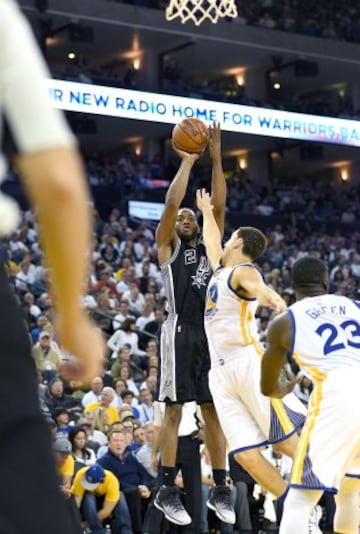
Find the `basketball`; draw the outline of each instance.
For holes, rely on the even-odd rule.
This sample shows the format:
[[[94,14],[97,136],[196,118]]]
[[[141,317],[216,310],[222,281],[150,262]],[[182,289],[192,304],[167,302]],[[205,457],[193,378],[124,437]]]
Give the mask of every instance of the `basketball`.
[[[209,140],[209,134],[207,126],[200,120],[195,118],[189,118],[183,120],[174,127],[172,137],[173,145],[179,150],[193,154],[193,153],[200,154],[206,147]]]

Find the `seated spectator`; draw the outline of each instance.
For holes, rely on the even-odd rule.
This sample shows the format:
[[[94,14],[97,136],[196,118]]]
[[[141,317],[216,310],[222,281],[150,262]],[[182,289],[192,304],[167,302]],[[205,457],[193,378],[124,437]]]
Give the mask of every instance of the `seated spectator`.
[[[89,404],[86,408],[84,413],[92,412],[95,416],[95,428],[102,431],[107,429],[109,425],[119,420],[119,413],[117,409],[111,404],[115,396],[115,392],[112,388],[108,387],[104,387],[101,394],[100,401]]]
[[[135,425],[133,429],[133,440],[136,445],[140,448],[146,443],[146,438],[145,431],[143,427],[139,425],[140,426]]]
[[[109,451],[97,461],[106,470],[111,471],[121,483],[121,489],[125,496],[129,507],[134,534],[142,534],[142,509],[146,508],[151,493],[150,490],[152,483],[150,476],[126,446],[125,437],[123,432],[114,430],[109,433],[108,440]]]
[[[111,358],[113,361],[117,356],[118,350],[125,345],[129,347],[130,351],[130,356],[136,359],[137,356],[145,355],[145,352],[141,350],[138,345],[139,341],[139,337],[135,330],[136,322],[134,317],[131,317],[124,320],[121,327],[111,336],[107,343],[108,347],[113,351]]]
[[[97,376],[92,379],[91,384],[91,388],[83,397],[81,401],[82,404],[85,409],[89,404],[96,402],[99,402],[101,397],[101,393],[104,386],[102,378]]]
[[[132,372],[131,370],[133,366],[131,366],[129,361],[129,363],[125,363],[121,364],[120,369],[120,373],[119,377],[124,379],[126,382],[128,390],[132,391],[135,396],[138,397],[139,395],[139,390],[132,377]]]
[[[114,518],[117,521],[112,524],[112,532],[115,534],[133,534],[130,522],[129,512],[125,500],[120,498],[120,489],[119,482],[113,474],[96,463],[95,465],[88,467],[84,467],[77,472],[71,490],[81,515],[89,526],[92,532],[101,534],[105,532],[104,526],[104,521]]]
[[[53,449],[55,453],[55,458],[57,471],[60,478],[60,488],[65,497],[68,497],[70,494],[70,490],[72,481],[74,474],[74,466],[75,464],[74,459],[72,456],[72,448],[71,444],[69,440],[63,437],[56,439],[53,445]]]
[[[112,293],[116,295],[117,293],[115,280],[112,277],[112,269],[108,267],[106,267],[100,272],[99,277],[99,281],[95,284],[94,289],[95,293],[102,293],[104,289],[110,289]]]
[[[153,398],[156,398],[157,392],[157,385],[158,383],[157,376],[154,372],[153,374],[149,374],[145,381],[142,383],[140,389],[146,388],[149,389],[153,396]],[[153,368],[157,373],[157,368]]]
[[[122,392],[126,390],[127,389],[127,385],[125,380],[120,377],[116,379],[115,384],[115,392],[116,394],[113,401],[113,405],[119,410],[121,407],[123,403],[123,401],[121,397]]]
[[[142,425],[144,425],[148,422],[154,420],[154,410],[153,397],[151,392],[148,388],[144,387],[144,388],[140,389],[139,398],[140,403],[137,408],[139,413],[139,419]]]
[[[70,423],[70,413],[67,409],[63,408],[57,408],[54,412],[53,416],[55,420],[57,427],[56,433],[57,437],[69,438],[68,437],[69,432],[72,427]]]
[[[135,282],[129,282],[129,289],[123,293],[122,298],[129,300],[129,305],[130,313],[136,317],[139,317],[142,313],[145,304],[145,300],[144,296],[140,291]]]
[[[155,310],[155,319],[154,321],[150,321],[146,324],[144,328],[144,332],[146,332],[154,336],[159,340],[160,340],[161,327],[165,319],[164,308],[160,307]]]
[[[119,313],[117,313],[113,319],[112,325],[114,331],[118,330],[122,325],[125,319],[128,318],[133,317],[130,313],[130,309],[128,300],[126,299],[121,299],[119,307]]]
[[[267,198],[264,198],[262,203],[256,206],[255,211],[255,213],[261,215],[268,216],[272,215],[272,214],[274,210],[273,206],[271,206]]]
[[[23,292],[26,292],[30,290],[35,281],[35,271],[31,268],[32,264],[30,262],[23,260],[20,264],[20,269],[16,276],[15,282],[16,288]]]
[[[133,429],[136,421],[136,419],[130,405],[124,403],[120,410],[120,419],[124,429],[127,430],[131,429],[131,433]],[[130,426],[126,424],[131,422]]]
[[[85,413],[83,418],[78,421],[78,425],[82,426],[85,430],[87,435],[87,441],[88,447],[93,449],[96,452],[100,446],[107,444],[107,440],[106,436],[102,431],[95,429],[95,416],[93,412]]]
[[[150,302],[145,302],[142,310],[141,313],[136,320],[136,328],[139,330],[143,330],[148,322],[155,320],[155,315],[153,309],[153,304]]]
[[[43,329],[44,330],[49,333],[50,337],[50,348],[55,351],[60,355],[60,357],[65,359],[64,355],[62,351],[58,342],[57,337],[53,323],[49,320],[48,320]]]
[[[49,332],[45,331],[42,331],[39,336],[39,341],[33,346],[32,351],[32,355],[35,361],[36,366],[43,374],[45,379],[49,382],[57,375],[62,362],[61,358],[58,352],[54,351],[50,346],[51,342],[51,338]]]
[[[139,411],[137,407],[138,405],[138,400],[134,395],[134,393],[130,390],[127,389],[122,392],[121,397],[123,402],[122,403],[122,407],[123,409],[124,405],[129,406],[131,411],[132,411],[134,418],[138,420],[139,418]]]
[[[30,306],[30,314],[37,319],[42,313],[42,312],[39,306],[35,304],[35,299],[34,295],[30,292],[25,293],[25,294],[23,298],[26,303]]]
[[[154,483],[157,476],[157,467],[155,470],[152,460],[153,443],[154,431],[154,425],[152,421],[150,421],[144,424],[143,430],[145,435],[145,441],[140,448],[136,451],[136,457],[146,470],[150,476],[154,478]],[[135,434],[135,428],[134,431]]]
[[[80,414],[81,409],[80,402],[76,399],[70,395],[64,393],[64,385],[62,379],[58,377],[56,377],[50,382],[44,397],[45,402],[49,409],[53,415],[57,409],[62,408],[66,409],[74,415],[77,411]]]
[[[109,297],[107,293],[103,293],[98,296],[97,301],[97,307],[92,310],[92,315],[98,323],[101,328],[106,334],[110,334],[112,330],[112,321],[111,317],[116,313],[114,309],[111,306]]]
[[[71,443],[73,456],[74,460],[79,463],[85,465],[93,465],[96,461],[96,456],[93,450],[87,447],[87,435],[86,431],[84,427],[79,425],[72,428],[69,432],[68,438],[70,443]]]
[[[135,381],[139,381],[142,379],[144,372],[130,356],[130,348],[126,345],[119,349],[117,354],[116,361],[112,364],[111,371],[111,375],[113,378],[117,378],[121,377],[127,380],[127,377],[121,375],[122,368],[126,366],[131,370],[131,374]],[[129,386],[128,389],[132,389],[137,396],[138,394],[133,386]]]
[[[39,316],[38,315],[36,323],[36,327],[31,330],[31,337],[34,344],[38,343],[40,333],[44,330],[44,326],[48,321],[48,317],[47,319],[46,315],[43,314]]]

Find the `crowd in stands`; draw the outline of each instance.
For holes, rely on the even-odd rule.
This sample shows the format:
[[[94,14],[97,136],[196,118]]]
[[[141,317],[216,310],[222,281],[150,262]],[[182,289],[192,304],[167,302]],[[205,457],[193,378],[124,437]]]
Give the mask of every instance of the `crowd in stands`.
[[[360,116],[360,110],[356,109],[348,95],[341,96],[337,90],[318,91],[309,93],[290,95],[286,92],[280,92],[270,91],[266,99],[255,98],[247,91],[245,86],[238,86],[234,76],[211,79],[194,80],[174,58],[164,64],[159,91],[168,94],[236,104],[297,112],[325,116],[332,116],[341,118],[358,120]],[[147,91],[147,87],[142,84],[139,71],[134,69],[131,63],[126,66],[113,62],[91,66],[87,66],[87,60],[81,57],[76,61],[64,71],[53,71],[53,77],[78,82]]]
[[[59,344],[55,328],[54,303],[48,283],[49,273],[41,251],[37,226],[32,212],[24,211],[20,228],[1,243],[0,251],[28,327],[38,377],[40,402],[44,414],[53,430],[55,438],[66,438],[70,444],[65,451],[57,450],[62,473],[66,472],[64,457],[72,456],[75,472],[88,466],[99,465],[120,479],[134,532],[141,532],[141,523],[155,482],[156,472],[150,458],[159,362],[159,342],[160,330],[166,314],[166,301],[157,259],[153,227],[145,221],[133,221],[117,207],[102,217],[94,206],[93,213],[94,233],[88,291],[82,302],[102,329],[107,340],[108,356],[102,375],[94,378],[88,391],[81,384],[66,380],[66,366],[71,357]],[[303,180],[292,186],[273,184],[266,187],[258,187],[250,181],[244,172],[234,171],[228,177],[228,212],[247,217],[250,225],[252,214],[262,219],[270,244],[260,263],[266,282],[283,296],[289,304],[295,301],[290,282],[290,270],[294,262],[309,253],[327,261],[330,271],[331,292],[355,298],[360,297],[360,232],[330,233],[323,226],[328,219],[348,224],[355,221],[360,191],[348,184],[323,184]],[[133,181],[141,173],[148,180],[164,178],[165,169],[157,155],[151,162],[129,153],[115,161],[94,156],[86,161],[90,180],[107,183],[108,178]],[[258,311],[258,325],[261,338],[264,342],[271,311],[265,307]],[[190,196],[194,196],[194,188],[208,184],[206,173],[200,166],[191,183]],[[305,377],[296,391],[306,405],[312,386]],[[114,461],[114,455],[121,456],[129,471]],[[275,215],[283,221],[274,225],[270,222]],[[299,370],[292,366],[292,373]],[[203,452],[205,470],[206,458]]]
[[[241,25],[255,26],[283,31],[303,34],[308,36],[359,43],[359,4],[351,0],[345,0],[339,3],[334,0],[305,0],[301,2],[297,0],[257,0],[250,2],[246,0],[235,0],[238,10],[238,18],[228,20]],[[166,0],[114,0],[150,8],[164,9],[167,5]]]

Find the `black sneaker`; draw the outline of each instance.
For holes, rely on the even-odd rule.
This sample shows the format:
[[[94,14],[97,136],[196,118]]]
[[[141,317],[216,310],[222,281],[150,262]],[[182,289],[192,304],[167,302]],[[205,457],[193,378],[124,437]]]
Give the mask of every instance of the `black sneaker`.
[[[207,507],[214,511],[219,519],[224,522],[231,524],[235,524],[236,520],[236,515],[234,510],[231,504],[230,497],[230,488],[225,485],[220,485],[214,487],[210,490],[209,497],[207,501]]]
[[[180,489],[176,486],[161,486],[161,487],[156,496],[154,501],[155,507],[162,511],[168,521],[177,525],[182,526],[190,524],[192,520],[182,504],[180,496]]]

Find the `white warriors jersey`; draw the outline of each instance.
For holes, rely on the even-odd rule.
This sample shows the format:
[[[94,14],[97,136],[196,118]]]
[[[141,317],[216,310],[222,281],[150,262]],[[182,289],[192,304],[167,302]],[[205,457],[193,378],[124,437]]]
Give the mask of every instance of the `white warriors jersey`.
[[[324,380],[328,372],[340,368],[360,368],[360,302],[354,301],[346,297],[326,294],[320,296],[304,298],[291,306],[288,310],[293,326],[292,350],[295,359],[300,366],[312,379],[316,383]]]
[[[204,321],[211,359],[213,365],[223,364],[234,357],[239,355],[239,349],[258,342],[259,338],[255,315],[258,305],[258,300],[244,297],[242,297],[231,288],[230,283],[233,272],[235,268],[241,265],[246,265],[256,268],[251,263],[243,263],[232,267],[219,267],[214,273],[208,285],[206,300]]]

